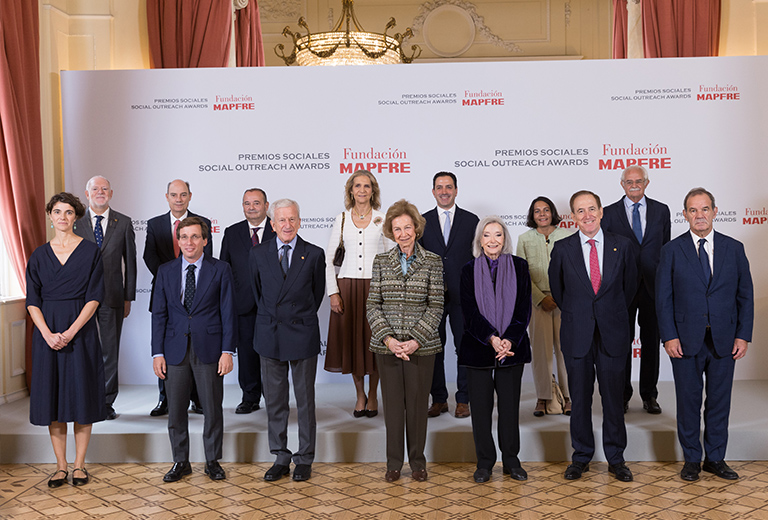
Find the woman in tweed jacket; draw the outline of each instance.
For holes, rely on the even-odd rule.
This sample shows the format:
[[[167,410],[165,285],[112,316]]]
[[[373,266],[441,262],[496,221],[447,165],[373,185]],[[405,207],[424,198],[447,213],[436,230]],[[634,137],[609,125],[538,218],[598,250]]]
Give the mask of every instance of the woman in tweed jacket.
[[[442,348],[438,333],[438,326],[442,318],[444,289],[441,260],[438,256],[424,249],[416,242],[423,232],[425,221],[415,206],[401,199],[388,209],[383,229],[384,235],[397,243],[396,247],[375,257],[367,306],[367,316],[372,332],[370,350],[375,354],[381,382],[386,433],[387,470],[385,476],[387,483],[399,479],[404,459],[403,432],[405,428],[409,462],[414,480],[424,481],[427,477],[424,449],[426,440],[428,403],[434,365],[434,357]]]

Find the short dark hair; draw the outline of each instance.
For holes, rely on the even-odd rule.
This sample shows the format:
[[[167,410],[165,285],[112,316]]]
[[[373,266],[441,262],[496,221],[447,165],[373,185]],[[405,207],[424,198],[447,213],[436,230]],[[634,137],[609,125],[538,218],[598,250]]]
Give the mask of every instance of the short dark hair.
[[[593,196],[595,198],[598,208],[598,209],[602,208],[600,197],[595,193],[591,191],[587,190],[580,190],[573,194],[570,199],[569,202],[571,213],[573,213],[574,209],[573,205],[576,198],[580,196],[589,195]]]
[[[437,179],[444,176],[447,176],[451,178],[454,186],[456,188],[458,187],[457,182],[457,178],[454,173],[446,171],[440,171],[433,176],[433,189],[435,188]]]
[[[537,229],[537,225],[534,219],[534,207],[537,202],[543,202],[548,205],[552,216],[552,225],[556,226],[562,221],[557,211],[554,203],[548,198],[544,196],[540,196],[535,198],[530,205],[527,216],[526,226],[533,229]]]
[[[422,237],[425,228],[426,220],[419,212],[416,206],[404,199],[401,199],[391,205],[387,211],[384,223],[382,229],[384,236],[390,240],[395,241],[392,229],[392,220],[402,216],[408,216],[412,219],[414,226],[414,232],[417,240]]]
[[[209,230],[208,226],[205,221],[201,218],[196,216],[191,216],[182,220],[179,224],[176,231],[176,237],[178,241],[182,228],[183,228],[195,225],[199,225],[201,228],[203,238],[207,240],[209,237]]]
[[[78,197],[68,192],[60,192],[60,193],[53,195],[46,206],[46,213],[50,215],[54,207],[58,203],[63,203],[69,205],[74,209],[77,219],[81,218],[85,215],[86,209]]]
[[[710,199],[712,208],[716,207],[715,203],[715,199],[711,192],[702,187],[698,187],[690,190],[686,195],[684,199],[684,208],[683,206],[684,211],[687,211],[687,202],[690,197],[700,195],[707,195]]]
[[[267,203],[268,201],[266,192],[263,189],[259,188],[249,188],[244,191],[243,196],[248,193],[256,191],[261,193],[263,196],[264,202]]]

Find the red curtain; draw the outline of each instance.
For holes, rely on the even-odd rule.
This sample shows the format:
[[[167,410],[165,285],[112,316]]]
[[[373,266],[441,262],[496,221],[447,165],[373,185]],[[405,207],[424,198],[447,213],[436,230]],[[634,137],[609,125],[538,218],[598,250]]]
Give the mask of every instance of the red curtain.
[[[675,57],[717,56],[719,52],[719,43],[721,12],[721,0],[641,0],[644,48],[645,58]],[[614,19],[613,48],[614,58],[626,58],[627,21],[626,0],[614,0]]]
[[[173,68],[226,67],[228,62],[232,17],[232,0],[146,0],[149,44],[152,68]]]
[[[242,67],[265,66],[265,60],[258,4],[256,0],[249,0],[246,7],[235,12],[236,59],[236,63],[238,67]]]
[[[27,0],[1,0],[0,5],[0,222],[6,247],[22,288],[26,290],[24,274],[27,262],[34,249],[45,242],[45,204],[40,97],[39,58],[39,24],[38,3]]]

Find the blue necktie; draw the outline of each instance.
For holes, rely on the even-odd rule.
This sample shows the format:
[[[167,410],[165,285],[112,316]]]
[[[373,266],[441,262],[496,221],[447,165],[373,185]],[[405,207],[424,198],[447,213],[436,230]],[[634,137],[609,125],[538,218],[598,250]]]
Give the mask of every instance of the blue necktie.
[[[286,244],[281,247],[283,252],[281,257],[280,262],[284,277],[286,276],[289,268],[289,260],[288,253],[292,246]]]
[[[96,218],[96,223],[94,229],[94,233],[97,246],[101,248],[103,240],[103,232],[101,223],[104,217],[102,215],[98,215],[94,218]]]
[[[640,203],[638,202],[633,204],[632,219],[632,228],[635,235],[639,243],[642,243],[643,234],[642,231],[642,225],[639,210]]]
[[[443,232],[444,238],[444,242],[447,246],[448,243],[451,229],[451,222],[450,211],[445,211],[446,220],[445,223]]]
[[[192,306],[195,294],[195,290],[196,286],[195,281],[195,273],[196,265],[190,264],[187,268],[186,281],[185,285],[184,300],[184,306],[188,313],[191,311]]]
[[[709,261],[709,257],[706,250],[704,246],[708,240],[702,238],[698,240],[699,247],[698,254],[703,273],[706,281],[709,283],[712,275]]]

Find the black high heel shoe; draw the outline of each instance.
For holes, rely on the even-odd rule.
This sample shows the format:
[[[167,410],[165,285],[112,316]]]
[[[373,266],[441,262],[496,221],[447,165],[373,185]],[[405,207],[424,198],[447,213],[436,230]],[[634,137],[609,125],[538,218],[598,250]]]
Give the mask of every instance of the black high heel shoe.
[[[68,472],[64,470],[59,469],[52,475],[48,482],[48,488],[57,488],[61,486],[67,482]],[[62,473],[65,475],[61,478],[55,479],[54,477],[60,473]]]
[[[352,415],[356,418],[360,418],[366,416],[366,408],[368,400],[367,397],[366,397],[364,406],[362,410],[354,410]]]
[[[89,475],[85,468],[75,468],[73,472],[72,484],[75,486],[86,485],[89,481]],[[85,478],[78,478],[74,476],[74,471],[80,471],[85,474]]]

